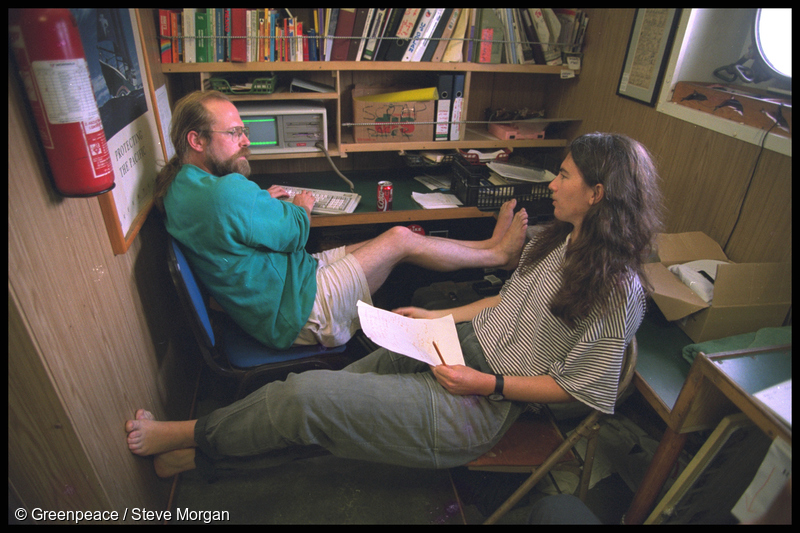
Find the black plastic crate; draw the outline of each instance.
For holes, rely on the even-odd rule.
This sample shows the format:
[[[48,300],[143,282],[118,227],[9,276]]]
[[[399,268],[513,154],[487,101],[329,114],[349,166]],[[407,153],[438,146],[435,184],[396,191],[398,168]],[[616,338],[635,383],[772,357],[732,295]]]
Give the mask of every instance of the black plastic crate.
[[[495,185],[488,181],[488,168],[464,165],[457,159],[453,167],[454,172],[451,187],[452,191],[465,206],[476,206],[480,209],[499,209],[505,201],[517,199],[518,203],[547,199],[551,197],[551,192],[547,183],[521,183],[505,185]]]

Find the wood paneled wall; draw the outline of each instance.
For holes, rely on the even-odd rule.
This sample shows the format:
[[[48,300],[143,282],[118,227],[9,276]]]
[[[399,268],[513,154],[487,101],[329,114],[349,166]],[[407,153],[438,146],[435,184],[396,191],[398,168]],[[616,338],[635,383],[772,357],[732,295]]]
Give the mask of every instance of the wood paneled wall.
[[[668,212],[667,232],[703,231],[720,243],[731,260],[739,262],[770,262],[791,261],[792,247],[791,209],[792,203],[792,157],[765,150],[751,179],[760,148],[756,146],[660,113],[656,109],[616,95],[635,10],[631,9],[588,9],[589,20],[582,71],[576,80],[554,82],[548,95],[547,109],[549,116],[583,118],[578,134],[595,131],[617,132],[631,136],[646,145],[656,158],[662,179]]]
[[[152,215],[126,255],[114,256],[96,198],[65,199],[54,193],[32,122],[9,61],[8,154],[8,298],[9,302],[8,423],[9,500],[30,509],[123,511],[132,507],[165,510],[171,482],[156,479],[150,460],[132,456],[125,443],[124,423],[140,406],[153,410],[159,417],[186,418],[200,357],[192,358],[192,339],[186,337],[165,261],[166,234]]]

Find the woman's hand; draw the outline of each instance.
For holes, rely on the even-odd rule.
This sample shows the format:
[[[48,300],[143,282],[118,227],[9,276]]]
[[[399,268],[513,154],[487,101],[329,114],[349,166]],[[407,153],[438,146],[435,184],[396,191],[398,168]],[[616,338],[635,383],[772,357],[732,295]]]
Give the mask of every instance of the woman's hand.
[[[496,378],[492,374],[487,374],[463,365],[439,365],[431,367],[434,375],[439,383],[450,393],[456,395],[486,395],[491,394],[494,390]]]
[[[391,311],[397,314],[411,318],[422,319],[428,319],[437,318],[439,315],[431,311],[422,308],[416,307],[400,307]]]

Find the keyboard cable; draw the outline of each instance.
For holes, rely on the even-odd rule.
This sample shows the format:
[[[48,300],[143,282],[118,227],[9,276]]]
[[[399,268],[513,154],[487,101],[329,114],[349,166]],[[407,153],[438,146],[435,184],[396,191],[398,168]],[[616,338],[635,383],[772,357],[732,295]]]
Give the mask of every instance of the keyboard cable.
[[[323,152],[331,166],[338,176],[344,180],[349,186],[351,192],[355,193],[354,188],[354,184],[347,177],[343,175],[335,165],[324,145],[322,142],[316,142],[315,147],[319,148]]]

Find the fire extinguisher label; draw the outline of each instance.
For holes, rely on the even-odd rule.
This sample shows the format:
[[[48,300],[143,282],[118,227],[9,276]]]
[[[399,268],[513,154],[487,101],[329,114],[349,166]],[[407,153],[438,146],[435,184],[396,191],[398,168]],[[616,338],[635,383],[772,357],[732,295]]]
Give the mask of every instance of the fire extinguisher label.
[[[67,59],[61,60],[33,61],[32,66],[49,122],[53,124],[63,124],[79,122],[84,123],[88,133],[102,129],[102,125],[92,91],[88,69],[85,59]]]
[[[33,61],[32,68],[49,124],[79,124],[82,130],[87,153],[90,155],[95,179],[114,171],[106,141],[103,126],[92,90],[88,68],[85,59],[66,59],[64,60],[55,60]]]

